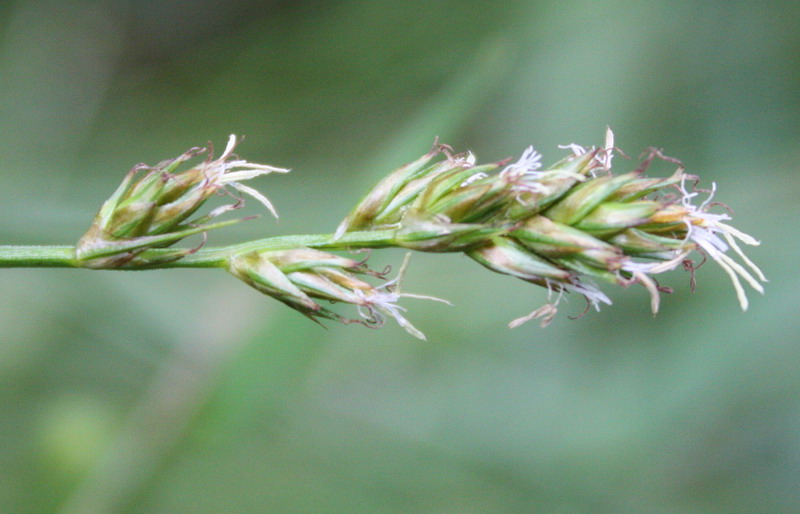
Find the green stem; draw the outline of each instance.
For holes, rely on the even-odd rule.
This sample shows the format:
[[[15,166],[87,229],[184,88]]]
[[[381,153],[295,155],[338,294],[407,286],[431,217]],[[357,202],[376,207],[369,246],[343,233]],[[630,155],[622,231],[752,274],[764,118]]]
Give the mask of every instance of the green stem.
[[[74,247],[68,246],[0,246],[0,267],[6,268],[23,267],[80,267],[79,263],[75,260]]]
[[[202,268],[225,267],[231,255],[259,250],[289,248],[304,246],[312,248],[334,250],[346,250],[350,248],[377,248],[395,246],[394,239],[395,234],[393,230],[349,232],[334,241],[332,234],[280,236],[226,246],[205,248],[176,261],[155,265],[146,269],[171,268]],[[74,256],[75,248],[71,246],[20,246],[0,245],[0,268],[33,267],[77,268],[84,267]],[[157,257],[173,253],[175,248],[145,250],[139,255],[144,258]],[[137,269],[121,267],[117,269]]]

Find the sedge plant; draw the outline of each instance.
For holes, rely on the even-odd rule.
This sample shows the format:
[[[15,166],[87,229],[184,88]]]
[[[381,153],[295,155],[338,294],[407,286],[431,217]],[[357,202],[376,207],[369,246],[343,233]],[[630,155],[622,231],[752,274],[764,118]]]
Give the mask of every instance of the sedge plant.
[[[215,158],[210,148],[195,148],[155,166],[136,165],[100,209],[86,233],[72,246],[0,246],[0,267],[66,267],[111,270],[141,270],[184,267],[224,269],[243,282],[317,322],[325,319],[380,328],[391,317],[412,335],[424,340],[424,335],[407,320],[401,298],[444,299],[401,292],[401,281],[408,263],[408,256],[394,278],[370,268],[362,256],[365,249],[396,248],[435,253],[461,253],[488,269],[546,288],[548,301],[529,314],[508,323],[511,328],[536,318],[545,326],[553,320],[564,294],[583,296],[587,310],[612,303],[597,283],[644,287],[649,292],[653,314],[659,310],[660,293],[671,291],[657,282],[656,275],[681,267],[691,272],[692,284],[695,270],[710,257],[729,275],[742,310],[749,306],[743,282],[762,294],[765,276],[743,252],[738,244],[757,245],[759,241],[729,225],[729,208],[713,200],[716,188],[700,189],[698,177],[686,173],[682,164],[654,149],[647,150],[633,170],[614,175],[611,162],[619,151],[609,128],[603,146],[568,145],[560,147],[567,155],[548,167],[542,164],[542,155],[529,146],[518,159],[478,165],[472,152],[456,153],[450,146],[436,142],[429,152],[388,174],[369,191],[331,234],[278,236],[226,246],[185,248],[173,246],[186,237],[222,228],[242,220],[215,221],[218,216],[242,206],[244,194],[257,200],[276,216],[274,207],[262,193],[243,183],[258,176],[289,171],[282,168],[247,162],[234,154],[239,140],[232,134],[223,152]],[[656,158],[676,167],[667,177],[648,177],[647,170]],[[205,213],[201,210],[208,199],[227,192],[234,201]],[[356,312],[347,314],[334,304],[351,305]]]

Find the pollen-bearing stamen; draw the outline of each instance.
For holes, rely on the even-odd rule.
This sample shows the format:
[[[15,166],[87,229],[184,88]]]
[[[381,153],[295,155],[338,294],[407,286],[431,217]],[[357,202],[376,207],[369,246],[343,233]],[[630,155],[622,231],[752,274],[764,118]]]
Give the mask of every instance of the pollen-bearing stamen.
[[[612,165],[612,160],[614,156],[615,144],[614,146],[615,137],[613,132],[610,127],[607,127],[603,148],[594,146],[586,147],[573,143],[565,145],[558,145],[558,148],[564,149],[568,149],[577,157],[581,156],[589,152],[595,152],[594,156],[590,164],[590,173],[594,178],[596,170],[601,169],[610,172]]]
[[[525,316],[513,320],[508,324],[508,328],[516,328],[533,319],[541,319],[540,325],[543,329],[550,324],[557,313],[560,302],[566,300],[563,293],[576,293],[584,297],[586,301],[586,310],[575,317],[581,317],[592,307],[599,312],[601,304],[612,305],[612,301],[597,285],[586,279],[580,281],[577,276],[565,281],[557,281],[549,279],[544,279],[544,284],[548,291],[548,302]],[[558,291],[558,295],[555,300],[551,300],[554,291]]]
[[[525,323],[534,319],[540,319],[540,327],[545,328],[553,321],[558,311],[557,307],[561,300],[565,289],[559,289],[557,298],[553,302],[552,298],[554,290],[552,286],[552,282],[548,280],[544,283],[548,291],[547,298],[547,302],[527,315],[515,319],[508,323],[508,328],[513,329],[518,327]]]

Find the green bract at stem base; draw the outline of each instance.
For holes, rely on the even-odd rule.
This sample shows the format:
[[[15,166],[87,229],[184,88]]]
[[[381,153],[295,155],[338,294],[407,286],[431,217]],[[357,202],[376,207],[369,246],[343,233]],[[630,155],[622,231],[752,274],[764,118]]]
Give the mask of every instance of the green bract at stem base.
[[[213,247],[201,249],[178,260],[145,267],[139,265],[128,267],[122,266],[103,269],[132,270],[180,268],[225,268],[231,255],[261,250],[303,247],[333,250],[342,250],[368,248],[382,248],[395,246],[396,230],[381,230],[377,231],[360,231],[347,233],[338,238],[331,234],[280,236],[221,247]],[[0,245],[0,268],[85,268],[85,264],[75,258],[75,246],[30,246]],[[176,248],[148,249],[140,255],[148,259],[174,253]]]

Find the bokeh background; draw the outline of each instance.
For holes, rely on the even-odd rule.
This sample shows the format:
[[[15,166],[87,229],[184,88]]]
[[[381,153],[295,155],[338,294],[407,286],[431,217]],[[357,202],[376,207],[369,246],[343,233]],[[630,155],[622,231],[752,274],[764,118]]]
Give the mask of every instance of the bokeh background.
[[[615,304],[575,322],[566,318],[584,305],[576,298],[547,330],[532,323],[512,331],[505,324],[544,302],[545,291],[489,272],[461,256],[419,255],[412,259],[406,290],[452,299],[454,307],[408,299],[409,316],[429,339],[417,342],[392,324],[379,331],[330,324],[324,329],[218,271],[97,272],[73,270],[0,270],[0,512],[789,512],[800,506],[800,358],[798,210],[800,141],[800,4],[795,2],[413,1],[255,1],[19,0],[0,3],[0,244],[72,244],[133,163],[154,163],[211,140],[222,146],[230,132],[247,136],[238,153],[251,161],[291,167],[294,173],[257,180],[282,214],[277,222],[267,216],[211,235],[211,245],[275,235],[330,232],[369,186],[387,172],[427,151],[435,136],[486,161],[515,156],[532,143],[552,162],[564,155],[557,143],[600,144],[607,124],[615,129],[618,145],[632,156],[655,144],[719,187],[718,198],[734,208],[736,226],[763,241],[749,253],[771,279],[764,297],[753,293],[751,309],[742,315],[727,277],[711,263],[701,270],[697,293],[690,293],[687,274],[676,272],[665,279],[677,292],[663,298],[661,314],[651,317],[644,288],[610,291]],[[399,263],[403,253],[375,253],[376,263]]]

